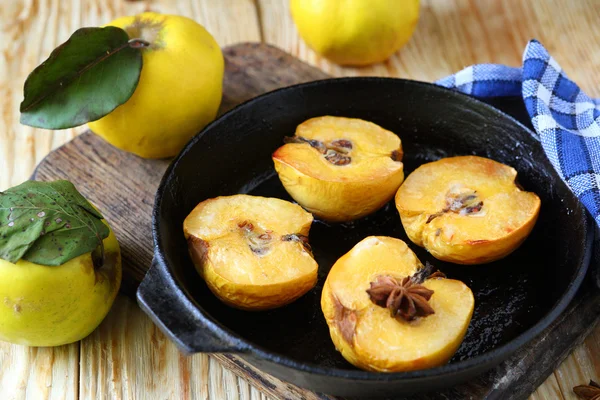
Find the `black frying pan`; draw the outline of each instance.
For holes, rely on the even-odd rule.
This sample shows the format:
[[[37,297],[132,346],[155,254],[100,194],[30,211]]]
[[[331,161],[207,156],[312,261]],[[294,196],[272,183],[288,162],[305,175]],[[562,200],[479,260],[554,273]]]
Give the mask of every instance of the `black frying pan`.
[[[262,370],[300,386],[325,393],[350,396],[396,395],[436,389],[457,384],[500,363],[548,326],[568,304],[583,280],[590,258],[593,233],[583,208],[552,168],[530,130],[502,112],[470,97],[429,84],[397,79],[367,78],[348,78],[319,81],[278,90],[251,100],[222,116],[192,140],[168,169],[157,192],[153,218],[153,230],[156,247],[153,266],[139,288],[138,297],[141,306],[184,352],[236,352]],[[247,193],[291,200],[282,187],[273,169],[271,153],[281,145],[284,136],[292,135],[297,125],[306,119],[322,115],[356,117],[372,121],[398,134],[403,142],[406,175],[421,164],[446,156],[476,154],[508,164],[517,169],[519,182],[523,187],[538,194],[542,201],[540,217],[531,235],[519,249],[505,259],[483,266],[458,266],[438,261],[407,239],[394,206],[389,204],[373,215],[349,224],[314,223],[309,236],[319,268],[319,281],[316,287],[295,303],[274,311],[254,313],[232,309],[218,301],[197,274],[188,255],[182,229],[183,220],[198,202],[221,195]],[[429,261],[451,277],[462,280],[472,288],[476,299],[474,316],[463,344],[448,365],[428,370],[387,374],[361,371],[348,364],[335,349],[320,309],[320,294],[327,272],[335,260],[368,235],[389,235],[406,241],[423,262]]]

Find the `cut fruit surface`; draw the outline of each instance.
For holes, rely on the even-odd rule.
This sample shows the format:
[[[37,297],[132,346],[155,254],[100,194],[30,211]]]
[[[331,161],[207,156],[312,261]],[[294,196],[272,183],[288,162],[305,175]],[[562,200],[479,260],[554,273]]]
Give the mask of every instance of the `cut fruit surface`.
[[[360,242],[334,264],[325,283],[321,300],[321,305],[335,346],[348,361],[359,368],[376,371],[389,372],[405,371],[435,367],[446,363],[457,350],[465,335],[473,312],[474,300],[471,290],[460,281],[438,277],[419,277],[424,267],[414,254],[402,240],[388,237],[368,237]],[[390,313],[390,309],[376,304],[368,291],[380,277],[388,277],[399,283],[411,276],[414,283],[412,287],[419,286],[419,293],[433,291],[427,303],[433,309],[433,313],[410,321]]]
[[[312,288],[316,283],[318,266],[312,255],[308,241],[308,236],[313,217],[299,206],[279,199],[245,195],[235,195],[210,199],[200,203],[184,220],[184,231],[191,257],[198,271],[214,294],[226,303],[234,307],[249,310],[261,310],[279,307],[292,302]]]
[[[283,185],[288,192],[298,203],[318,217],[330,221],[347,221],[359,218],[375,211],[391,199],[403,180],[402,148],[400,139],[393,133],[367,121],[349,118],[325,116],[310,119],[299,125],[293,137],[285,139],[287,143],[275,151],[273,158],[275,168]]]
[[[405,230],[409,238],[416,244],[425,248],[438,259],[461,264],[478,264],[494,261],[511,253],[524,241],[535,225],[540,207],[540,199],[536,194],[521,190],[515,183],[517,173],[513,168],[489,159],[475,156],[460,156],[445,159],[422,165],[409,175],[396,194],[396,204]]]

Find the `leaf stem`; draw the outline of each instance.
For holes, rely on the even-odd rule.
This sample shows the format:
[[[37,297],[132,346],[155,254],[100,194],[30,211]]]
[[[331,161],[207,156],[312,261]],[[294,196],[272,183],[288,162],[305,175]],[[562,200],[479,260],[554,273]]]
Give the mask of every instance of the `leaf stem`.
[[[99,262],[95,263],[93,258],[92,256],[92,261],[95,272],[96,271],[104,266],[105,262],[105,251],[104,244],[102,240],[100,240],[100,246],[99,244],[100,252],[100,258]]]

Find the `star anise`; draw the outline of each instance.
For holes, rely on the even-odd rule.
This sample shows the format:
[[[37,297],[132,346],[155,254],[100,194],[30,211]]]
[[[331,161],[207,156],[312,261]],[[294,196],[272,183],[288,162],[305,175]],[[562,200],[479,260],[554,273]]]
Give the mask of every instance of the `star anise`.
[[[436,313],[428,302],[434,292],[419,283],[417,283],[410,277],[405,277],[400,281],[387,275],[377,277],[375,281],[370,283],[370,287],[367,291],[372,302],[381,307],[389,308],[392,317],[400,316],[407,321],[411,321],[418,317],[424,317]]]
[[[591,379],[589,385],[580,385],[573,388],[574,393],[584,400],[600,400],[600,384],[592,380]]]

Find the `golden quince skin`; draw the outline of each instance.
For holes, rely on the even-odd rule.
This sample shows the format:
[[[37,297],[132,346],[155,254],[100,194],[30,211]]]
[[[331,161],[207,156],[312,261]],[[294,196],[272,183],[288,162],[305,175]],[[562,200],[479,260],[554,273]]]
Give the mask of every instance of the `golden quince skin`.
[[[24,260],[13,263],[0,259],[0,340],[28,346],[56,346],[71,343],[85,338],[100,324],[109,311],[120,287],[122,273],[120,247],[112,230],[109,235],[103,242],[105,255],[104,264],[98,267],[94,265],[91,253],[84,254],[70,260],[59,266],[44,266]]]
[[[299,206],[280,199],[246,195],[235,195],[209,199],[198,204],[184,221],[184,231],[193,263],[211,291],[223,302],[235,308],[257,311],[280,307],[293,302],[316,285],[318,266],[312,255],[307,237],[314,217]]]
[[[527,237],[533,229],[539,213],[541,202],[536,194],[522,190],[515,182],[517,171],[511,167],[486,158],[474,156],[459,156],[443,159],[422,165],[409,175],[397,193],[395,201],[404,228],[411,241],[425,248],[437,259],[460,264],[479,264],[491,262],[505,257],[517,248]]]
[[[317,217],[326,221],[341,222],[357,219],[374,212],[391,200],[404,178],[403,169],[401,140],[397,135],[373,123],[359,119],[327,116],[308,119],[298,126],[294,136],[286,139],[287,143],[275,151],[273,155],[274,166],[284,187],[294,200]]]
[[[425,279],[422,286],[433,292],[428,302],[434,313],[425,317],[418,317],[410,321],[391,314],[387,308],[374,304],[368,293],[372,283],[381,277],[392,277],[399,282],[414,275],[424,267],[415,255],[404,242],[396,238],[371,236],[364,239],[338,260],[330,270],[322,292],[321,305],[335,347],[347,361],[361,369],[383,372],[409,371],[430,368],[447,363],[463,340],[470,322],[474,307],[474,298],[472,292],[463,282],[444,278]]]
[[[124,29],[130,38],[144,39],[150,45],[141,49],[143,66],[137,87],[130,99],[107,115],[87,125],[92,131],[116,147],[145,158],[161,158],[175,156],[191,138],[216,117],[221,102],[224,70],[224,59],[219,45],[205,28],[192,19],[182,16],[162,14],[154,12],[145,12],[137,15],[118,18],[107,25]]]
[[[290,0],[290,12],[300,35],[313,50],[336,63],[343,65],[363,66],[384,61],[409,41],[416,27],[419,15],[419,0],[354,0],[350,1],[330,0]]]

